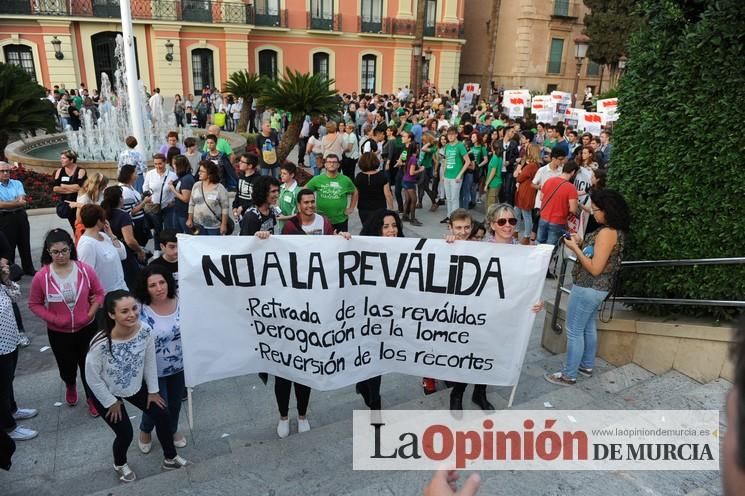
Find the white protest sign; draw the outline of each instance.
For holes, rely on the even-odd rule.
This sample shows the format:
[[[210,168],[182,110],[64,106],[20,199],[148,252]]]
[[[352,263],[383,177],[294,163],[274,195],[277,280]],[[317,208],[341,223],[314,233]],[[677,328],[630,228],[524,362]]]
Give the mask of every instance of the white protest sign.
[[[572,127],[573,129],[577,129],[580,121],[585,113],[585,109],[575,108],[567,108],[565,112],[564,122],[568,126]]]
[[[479,92],[480,85],[476,83],[465,83],[461,92],[461,96],[459,102],[459,106],[461,111],[465,112],[472,105],[474,96]]]
[[[552,121],[554,124],[564,119],[564,115],[567,107],[571,104],[572,96],[571,98],[571,93],[567,92],[557,91],[551,91],[551,98],[553,109],[553,116]]]
[[[510,118],[520,118],[524,116],[525,108],[530,105],[531,101],[530,90],[521,89],[519,90],[505,90],[503,94],[502,106],[504,111],[506,111]]]
[[[597,101],[597,112],[604,114],[607,122],[613,122],[617,121],[619,116],[618,111],[618,98],[609,98],[607,99],[602,99]]]
[[[546,123],[552,121],[554,109],[552,102],[551,95],[537,95],[532,98],[531,107],[531,112],[536,115],[536,121]]]
[[[535,316],[530,307],[540,299],[552,246],[529,247],[465,241],[446,244],[443,240],[361,237],[346,240],[338,236],[272,236],[265,241],[254,237],[179,236],[179,276],[182,336],[186,383],[190,385],[263,371],[322,390],[336,389],[374,376],[393,372],[472,383],[514,385],[518,380]]]
[[[585,112],[581,119],[579,121],[578,130],[590,133],[597,137],[606,123],[605,115],[600,113],[592,112]]]

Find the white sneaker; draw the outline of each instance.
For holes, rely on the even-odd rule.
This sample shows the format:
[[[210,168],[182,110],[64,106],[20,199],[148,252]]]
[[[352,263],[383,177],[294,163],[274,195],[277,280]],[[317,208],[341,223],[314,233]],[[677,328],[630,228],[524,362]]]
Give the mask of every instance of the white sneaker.
[[[309,422],[307,419],[299,419],[298,417],[298,433],[302,433],[307,432],[311,429]]]
[[[280,438],[285,438],[289,435],[290,431],[290,426],[289,419],[285,419],[285,420],[280,419],[277,426],[277,433]]]
[[[132,482],[136,480],[136,474],[129,468],[128,464],[124,463],[126,464],[119,466],[114,465],[115,470],[119,476],[119,481],[126,483]]]
[[[181,468],[186,466],[190,464],[187,460],[182,457],[178,455],[172,459],[164,459],[162,465],[162,469],[167,470],[172,470]]]
[[[16,412],[12,415],[15,420],[23,420],[32,418],[38,415],[38,410],[30,408],[18,408]]]
[[[29,440],[34,438],[38,436],[38,431],[21,426],[17,425],[15,429],[8,434],[10,438],[16,441],[22,441]]]

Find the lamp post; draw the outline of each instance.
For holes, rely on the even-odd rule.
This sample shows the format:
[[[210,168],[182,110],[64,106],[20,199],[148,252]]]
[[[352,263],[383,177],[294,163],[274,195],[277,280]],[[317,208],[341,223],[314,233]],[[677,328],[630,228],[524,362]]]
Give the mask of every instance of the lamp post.
[[[414,41],[412,48],[412,60],[410,88],[411,93],[416,96],[419,90],[419,79],[421,70],[422,42],[418,39]]]
[[[422,66],[422,76],[421,86],[423,87],[429,78],[430,68],[430,63],[432,56],[432,49],[428,49],[424,51],[423,59],[424,57],[424,63]]]
[[[168,65],[170,65],[174,58],[173,56],[173,52],[174,44],[170,41],[172,40],[167,40],[167,42],[165,45],[167,52],[165,56],[166,61],[170,64]]]
[[[51,41],[55,54],[55,58],[58,60],[63,60],[64,58],[64,54],[62,53],[61,46],[62,42],[55,35]]]
[[[143,107],[141,99],[137,77],[137,65],[135,54],[133,30],[130,4],[130,0],[120,0],[120,7],[125,66],[127,79],[127,96],[129,104],[129,116],[132,134],[136,139],[138,143],[137,148],[140,152],[144,152],[146,143],[145,138],[145,130],[144,119],[142,111]]]
[[[585,35],[579,35],[574,39],[575,47],[576,70],[576,74],[572,96],[572,107],[576,107],[577,94],[579,87],[579,83],[581,72],[581,68],[589,46],[590,38]]]

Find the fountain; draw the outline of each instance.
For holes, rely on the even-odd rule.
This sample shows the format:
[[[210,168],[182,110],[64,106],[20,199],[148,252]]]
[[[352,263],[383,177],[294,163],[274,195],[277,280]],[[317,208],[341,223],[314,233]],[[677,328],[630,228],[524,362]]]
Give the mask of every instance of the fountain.
[[[116,177],[116,164],[119,154],[126,149],[125,138],[131,134],[130,111],[127,93],[127,77],[124,62],[124,42],[122,36],[117,35],[115,54],[116,66],[113,89],[107,74],[102,72],[99,107],[99,116],[96,120],[92,111],[83,109],[81,113],[81,128],[74,132],[69,126],[61,133],[25,139],[9,144],[5,152],[8,159],[40,172],[52,173],[59,165],[59,154],[68,147],[78,153],[80,165],[92,172],[101,172],[110,177]],[[137,83],[143,107],[141,114],[145,132],[144,142],[140,144],[145,156],[149,158],[165,143],[168,131],[179,130],[179,142],[190,136],[200,137],[206,131],[193,128],[188,123],[182,128],[177,128],[174,113],[164,111],[165,104],[150,110],[144,84],[139,79]],[[237,134],[222,132],[221,136],[228,139],[236,155],[245,149],[246,139]]]

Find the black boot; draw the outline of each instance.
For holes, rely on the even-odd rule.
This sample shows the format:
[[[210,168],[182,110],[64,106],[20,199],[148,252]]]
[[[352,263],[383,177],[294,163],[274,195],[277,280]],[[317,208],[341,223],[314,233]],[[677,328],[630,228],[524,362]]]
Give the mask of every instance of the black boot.
[[[453,417],[458,418],[462,418],[463,412],[462,414],[463,409],[462,400],[462,393],[459,393],[453,390],[450,396],[450,410]]]
[[[486,390],[484,385],[475,385],[472,397],[472,401],[477,405],[484,411],[494,411],[495,409],[493,405],[488,401],[486,394]]]

